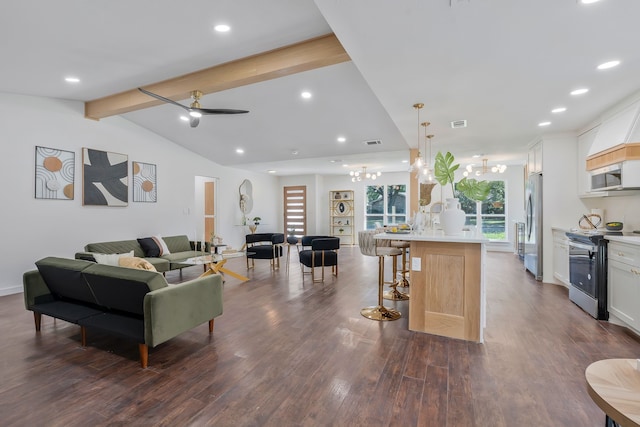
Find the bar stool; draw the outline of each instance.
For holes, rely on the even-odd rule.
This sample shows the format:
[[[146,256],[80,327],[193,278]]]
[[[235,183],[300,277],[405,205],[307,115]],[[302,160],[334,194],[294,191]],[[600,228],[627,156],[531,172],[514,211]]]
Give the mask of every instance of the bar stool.
[[[398,272],[397,267],[397,257],[404,254],[405,250],[393,245],[394,241],[386,239],[380,239],[375,242],[378,249],[389,248],[395,250],[389,255],[392,259],[392,266],[393,270],[392,279],[390,282],[386,282],[392,289],[383,293],[383,298],[389,300],[409,300],[409,294],[396,290],[400,283],[397,279]],[[384,227],[376,230],[377,233],[385,232]]]
[[[374,238],[375,234],[380,232],[377,230],[358,231],[358,240],[361,253],[366,256],[374,256],[378,257],[378,305],[364,308],[360,311],[361,315],[367,318],[378,321],[389,320],[396,320],[401,317],[401,313],[395,309],[389,308],[383,306],[384,268],[384,256],[397,256],[402,253],[399,249],[388,246],[384,246],[378,247]]]
[[[398,286],[405,287],[409,287],[409,281],[407,277],[409,270],[407,264],[407,251],[410,246],[410,242],[405,241],[401,241],[391,240],[391,246],[398,248],[402,250],[401,265],[400,273],[402,278]]]

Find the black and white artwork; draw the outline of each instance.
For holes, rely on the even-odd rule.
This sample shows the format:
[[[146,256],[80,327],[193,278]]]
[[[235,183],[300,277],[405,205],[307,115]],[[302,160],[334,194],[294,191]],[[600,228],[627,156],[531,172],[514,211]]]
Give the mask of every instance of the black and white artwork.
[[[104,206],[128,206],[128,156],[123,154],[108,152],[86,148],[83,148],[83,205]]]

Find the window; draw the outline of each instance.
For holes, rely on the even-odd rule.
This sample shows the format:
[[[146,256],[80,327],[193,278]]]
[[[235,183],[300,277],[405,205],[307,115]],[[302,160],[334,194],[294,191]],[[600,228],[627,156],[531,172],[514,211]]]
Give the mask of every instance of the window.
[[[406,196],[406,185],[373,185],[366,187],[366,206],[365,219],[366,229],[373,229],[385,225],[402,223],[406,222],[407,203]]]
[[[507,241],[506,228],[506,200],[505,181],[488,181],[491,188],[488,199],[481,203],[480,212],[477,212],[477,203],[459,194],[459,199],[462,210],[464,210],[467,216],[466,225],[476,226],[479,218],[482,225],[482,232],[485,237],[493,241]]]

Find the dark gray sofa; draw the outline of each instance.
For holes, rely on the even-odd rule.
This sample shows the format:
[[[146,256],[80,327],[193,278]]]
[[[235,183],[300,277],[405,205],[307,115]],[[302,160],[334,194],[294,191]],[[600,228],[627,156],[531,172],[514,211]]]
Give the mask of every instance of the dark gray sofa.
[[[89,261],[63,258],[47,257],[36,262],[37,270],[25,272],[23,277],[25,309],[33,311],[36,331],[41,329],[42,314],[80,325],[82,345],[86,346],[86,332],[94,328],[139,343],[141,367],[146,368],[148,361],[148,347],[154,347],[205,322],[209,322],[209,333],[213,332],[214,318],[222,314],[222,277],[216,274],[169,286],[163,275],[157,272],[98,264]]]
[[[130,240],[90,243],[84,247],[84,252],[77,252],[74,258],[91,261],[95,261],[93,253],[113,254],[118,253],[127,253],[133,250],[135,257],[143,258],[148,261],[155,267],[158,272],[163,272],[188,267],[191,265],[181,264],[178,261],[197,256],[202,254],[199,242],[190,241],[186,235],[180,235],[176,236],[170,236],[162,238],[166,243],[170,253],[156,257],[146,257],[145,252],[137,239]],[[208,253],[210,243],[206,242],[204,250]]]

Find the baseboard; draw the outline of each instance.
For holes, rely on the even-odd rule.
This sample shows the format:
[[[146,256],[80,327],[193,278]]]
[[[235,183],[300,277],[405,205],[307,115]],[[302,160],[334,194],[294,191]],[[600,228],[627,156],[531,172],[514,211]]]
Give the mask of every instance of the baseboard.
[[[13,287],[5,288],[0,288],[0,297],[19,293],[23,292],[23,290],[22,286],[17,286]]]

